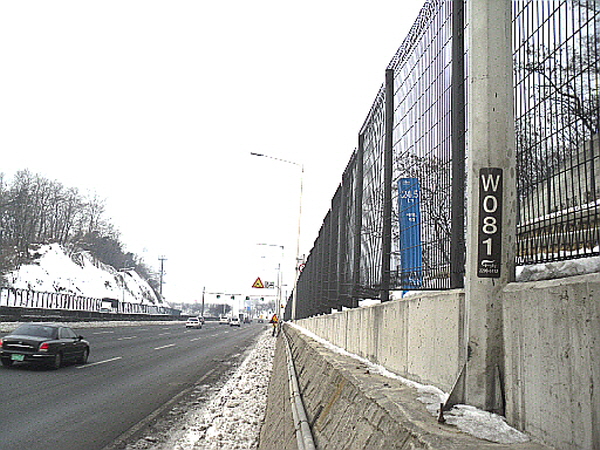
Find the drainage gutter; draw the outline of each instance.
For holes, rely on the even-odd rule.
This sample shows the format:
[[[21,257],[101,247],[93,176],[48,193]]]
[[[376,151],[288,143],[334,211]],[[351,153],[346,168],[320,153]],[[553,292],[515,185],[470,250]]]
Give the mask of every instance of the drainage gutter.
[[[290,398],[297,443],[299,450],[316,450],[312,433],[308,421],[302,400],[292,356],[288,339],[284,330],[283,335],[286,347],[288,375]]]

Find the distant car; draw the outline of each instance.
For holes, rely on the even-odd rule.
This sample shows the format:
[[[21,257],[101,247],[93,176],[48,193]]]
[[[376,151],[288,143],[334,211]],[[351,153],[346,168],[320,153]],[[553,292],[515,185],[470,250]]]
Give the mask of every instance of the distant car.
[[[241,322],[239,317],[232,317],[229,323],[230,326],[235,326],[239,327],[241,326]]]
[[[224,316],[221,316],[219,320],[219,324],[228,324],[230,323],[230,319],[228,317]]]
[[[71,361],[83,364],[87,363],[90,351],[90,344],[83,337],[76,334],[71,328],[57,324],[35,323],[28,323],[20,326],[10,334],[0,339],[0,358],[3,366],[10,367],[16,362],[36,362],[45,364],[54,369],[59,369],[64,362]]]
[[[186,328],[192,328],[201,329],[203,324],[203,320],[202,322],[198,317],[190,317],[186,322]]]

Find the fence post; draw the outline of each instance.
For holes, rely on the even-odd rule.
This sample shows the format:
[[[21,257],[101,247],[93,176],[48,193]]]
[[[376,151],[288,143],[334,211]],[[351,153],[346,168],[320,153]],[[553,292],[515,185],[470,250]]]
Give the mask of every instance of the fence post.
[[[464,53],[464,1],[454,1],[452,5],[452,70],[451,93],[451,121],[452,143],[452,200],[451,223],[450,262],[450,288],[463,288],[465,271],[465,223],[464,219],[465,199],[464,191],[465,185],[465,88]]]
[[[467,347],[467,359],[464,375],[464,397],[468,404],[490,411],[503,413],[503,396],[502,392],[503,360],[502,289],[514,279],[515,235],[516,225],[515,136],[513,110],[512,47],[512,17],[510,0],[473,0],[467,3],[469,31],[468,155],[467,164],[467,212],[469,219],[467,229],[465,288]]]
[[[358,145],[356,157],[355,183],[354,200],[354,212],[355,216],[353,249],[352,290],[352,307],[356,309],[359,305],[359,290],[361,282],[361,277],[360,272],[361,268],[362,214],[364,172],[363,168],[364,158],[364,136],[361,132],[358,137]]]
[[[393,131],[394,122],[393,118],[394,114],[394,73],[393,69],[386,69],[385,76],[385,129],[383,174],[383,215],[382,238],[382,257],[381,280],[381,296],[380,300],[384,302],[389,300],[391,255],[391,231],[392,209],[392,195]]]

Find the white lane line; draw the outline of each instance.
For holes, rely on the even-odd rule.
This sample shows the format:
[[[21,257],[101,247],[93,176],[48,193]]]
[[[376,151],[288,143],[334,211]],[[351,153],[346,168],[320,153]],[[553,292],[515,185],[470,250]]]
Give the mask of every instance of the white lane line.
[[[176,344],[170,344],[166,345],[154,348],[154,350],[158,350],[167,348],[172,347],[176,346],[174,345]]]
[[[191,339],[190,342],[192,342],[197,341],[201,339],[200,337],[196,337],[198,338]]]
[[[79,366],[75,367],[78,369],[82,369],[95,366],[98,365],[104,364],[110,362],[116,361],[122,359],[122,357],[116,357],[110,359],[92,363]]]
[[[125,340],[129,340],[137,338],[137,336],[128,336],[130,337],[124,337],[116,339],[119,341]]]
[[[103,331],[99,332],[93,332],[91,333],[95,335],[106,334],[113,334],[116,332],[114,331]]]

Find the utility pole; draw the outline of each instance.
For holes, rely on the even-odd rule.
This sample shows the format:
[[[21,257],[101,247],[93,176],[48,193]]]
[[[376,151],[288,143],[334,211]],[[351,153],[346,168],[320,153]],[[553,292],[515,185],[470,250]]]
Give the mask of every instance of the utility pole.
[[[159,293],[162,300],[163,297],[162,286],[163,286],[164,266],[164,261],[168,260],[164,257],[166,256],[162,255],[158,258],[160,262],[160,276]]]
[[[467,341],[464,400],[469,404],[490,411],[503,413],[502,379],[504,370],[502,365],[503,357],[502,289],[514,279],[516,216],[515,153],[515,136],[513,110],[513,82],[512,78],[511,5],[510,0],[475,0],[468,3],[468,23],[470,28],[468,112],[469,154],[467,162],[467,246],[465,282],[466,322]]]

